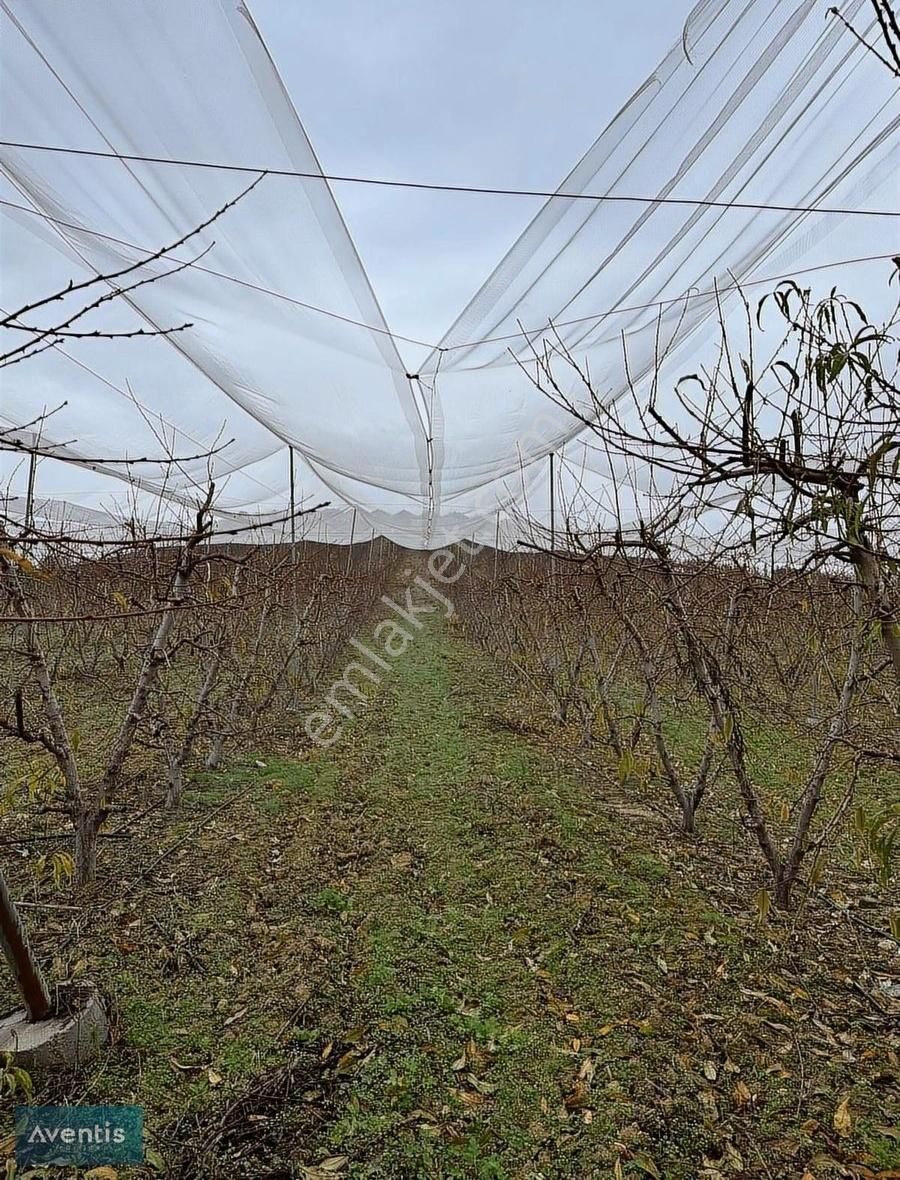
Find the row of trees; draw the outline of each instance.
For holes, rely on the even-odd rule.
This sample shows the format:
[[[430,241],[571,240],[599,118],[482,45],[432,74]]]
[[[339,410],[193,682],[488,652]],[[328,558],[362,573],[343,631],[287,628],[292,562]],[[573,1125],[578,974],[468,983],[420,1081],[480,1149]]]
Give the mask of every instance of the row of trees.
[[[311,701],[320,677],[381,592],[388,557],[360,562],[350,574],[328,548],[306,544],[301,561],[295,546],[210,545],[212,487],[189,529],[175,544],[155,538],[105,545],[100,556],[84,556],[77,542],[40,543],[41,557],[27,555],[28,543],[5,536],[0,543],[0,608],[5,616],[0,664],[0,732],[13,770],[5,785],[7,807],[18,807],[28,799],[46,814],[62,813],[72,825],[76,881],[83,885],[95,875],[98,836],[109,815],[146,804],[159,783],[159,802],[178,807],[189,767],[218,768],[229,749],[247,750],[290,737],[292,715]]]
[[[659,355],[649,386],[633,381],[627,398],[617,404],[560,344],[533,355],[532,377],[543,391],[582,423],[612,472],[628,473],[610,488],[605,520],[591,519],[583,497],[574,497],[564,536],[528,543],[543,554],[502,574],[484,567],[470,585],[469,624],[476,638],[507,660],[547,700],[559,722],[577,721],[584,742],[605,741],[615,754],[623,781],[652,780],[667,787],[684,831],[694,833],[702,805],[727,777],[740,799],[746,829],[762,854],[776,904],[789,907],[798,882],[852,810],[858,779],[900,770],[900,394],[897,383],[896,315],[875,326],[857,304],[833,292],[819,302],[794,283],[785,283],[747,312],[740,344],[721,315],[721,344],[712,366],[662,388],[668,357]],[[797,751],[803,770],[784,783],[776,808],[752,755],[756,728],[774,724]],[[887,797],[866,821],[872,854],[884,866],[900,827],[900,799]],[[694,716],[701,738],[688,750],[673,741],[672,717]],[[772,325],[777,339],[764,348]],[[500,594],[505,610],[491,607]]]
[[[668,789],[685,833],[695,833],[699,809],[727,775],[740,800],[744,821],[767,867],[776,904],[788,908],[804,869],[815,879],[825,846],[850,813],[861,774],[890,785],[870,816],[857,807],[853,818],[883,881],[890,877],[893,849],[900,840],[900,405],[896,303],[883,323],[872,322],[860,305],[834,289],[822,300],[794,282],[784,282],[752,308],[745,298],[743,324],[726,318],[718,298],[719,348],[710,365],[666,385],[671,350],[661,347],[648,377],[632,380],[623,340],[629,394],[619,401],[558,338],[533,346],[528,371],[539,390],[583,427],[592,452],[605,460],[611,483],[602,504],[576,492],[561,542],[554,531],[536,539],[531,521],[522,532],[552,561],[513,562],[501,578],[484,564],[469,583],[468,625],[473,636],[503,658],[547,701],[560,724],[577,718],[583,743],[603,740],[615,754],[623,783],[654,779]],[[802,751],[804,770],[785,782],[775,809],[751,759],[752,733],[762,720]],[[900,76],[900,26],[892,0],[870,0],[877,31],[872,39],[833,8],[828,13],[893,75]],[[696,715],[702,737],[689,751],[673,748],[671,717]],[[900,258],[894,258],[888,289],[899,283]],[[665,339],[661,312],[657,341]]]
[[[199,453],[178,454],[175,433],[133,401],[156,444],[156,454],[122,456],[92,454],[80,440],[52,442],[66,405],[45,410],[31,421],[8,421],[0,431],[0,450],[28,467],[28,495],[0,499],[0,746],[3,752],[2,806],[9,812],[67,817],[72,830],[50,834],[60,841],[73,840],[73,855],[57,854],[57,863],[72,863],[78,886],[95,878],[100,831],[110,816],[152,802],[178,807],[190,767],[218,768],[230,747],[246,749],[280,735],[289,738],[291,710],[301,710],[340,646],[377,598],[392,554],[382,543],[351,570],[347,553],[308,543],[255,544],[258,522],[226,529],[216,520],[215,465],[230,443],[214,422],[208,425],[213,444]],[[212,246],[206,234],[263,180],[262,173],[194,229],[158,250],[122,259],[120,265],[35,297],[1,317],[0,369],[25,364],[47,350],[77,347],[79,342],[174,336],[191,328],[190,322],[155,324],[145,318],[124,329],[106,314],[113,306],[129,305],[136,290],[197,264]],[[34,477],[38,463],[86,465],[159,493],[158,510],[142,524],[137,513],[101,522],[57,503],[50,512],[37,500]],[[297,509],[291,476],[291,502],[280,520],[266,520],[266,534],[295,538],[299,518],[325,505]],[[190,474],[206,469],[205,480]]]

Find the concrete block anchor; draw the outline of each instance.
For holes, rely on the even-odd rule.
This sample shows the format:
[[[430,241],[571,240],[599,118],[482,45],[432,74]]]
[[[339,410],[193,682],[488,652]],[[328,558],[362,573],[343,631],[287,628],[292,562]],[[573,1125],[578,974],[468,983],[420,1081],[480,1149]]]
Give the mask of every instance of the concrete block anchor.
[[[0,1055],[11,1052],[16,1064],[29,1072],[71,1068],[84,1065],[96,1058],[108,1039],[108,1022],[102,998],[96,987],[88,981],[80,981],[76,984],[62,985],[56,989],[56,1000],[49,1016],[39,1021],[31,1020],[26,1009],[20,1009],[0,1018]]]

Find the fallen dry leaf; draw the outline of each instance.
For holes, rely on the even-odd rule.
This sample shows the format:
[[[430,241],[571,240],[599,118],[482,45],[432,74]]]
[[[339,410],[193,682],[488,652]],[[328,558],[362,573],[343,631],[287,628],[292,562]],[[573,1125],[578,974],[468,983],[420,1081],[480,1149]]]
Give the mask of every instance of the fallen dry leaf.
[[[849,1136],[852,1131],[852,1119],[849,1108],[849,1096],[838,1105],[835,1111],[833,1119],[833,1125],[836,1132],[842,1136]]]
[[[170,1057],[170,1061],[173,1067],[180,1071],[185,1073],[200,1072],[206,1067],[201,1064],[197,1064],[183,1063],[179,1061],[174,1057]]]
[[[589,1099],[589,1087],[586,1081],[580,1078],[577,1078],[571,1090],[564,1098],[564,1105],[569,1110],[576,1110],[586,1105]]]
[[[309,1166],[301,1168],[301,1173],[306,1180],[327,1180],[344,1170],[349,1162],[349,1157],[342,1155],[329,1157],[316,1166]]]
[[[736,1084],[733,1091],[733,1097],[735,1104],[738,1108],[742,1108],[751,1102],[752,1098],[751,1092],[745,1083],[740,1079]]]
[[[459,1089],[455,1089],[450,1092],[465,1106],[472,1108],[482,1105],[486,1102],[486,1098],[482,1093],[475,1091],[467,1091]]]
[[[639,1154],[634,1157],[633,1164],[646,1174],[654,1178],[654,1180],[662,1180],[662,1176],[654,1160],[646,1154]]]

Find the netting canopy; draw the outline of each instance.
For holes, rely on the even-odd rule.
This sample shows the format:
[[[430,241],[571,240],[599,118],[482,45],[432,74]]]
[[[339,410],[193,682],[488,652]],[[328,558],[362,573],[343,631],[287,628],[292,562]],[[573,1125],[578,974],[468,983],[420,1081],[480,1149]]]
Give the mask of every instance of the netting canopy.
[[[164,505],[189,505],[211,469],[222,527],[279,520],[289,511],[292,468],[296,503],[330,505],[301,523],[309,537],[338,542],[380,533],[410,547],[435,548],[463,537],[510,541],[523,511],[541,521],[549,511],[548,455],[555,454],[559,501],[579,491],[601,513],[613,472],[578,422],[537,390],[527,363],[547,338],[567,347],[609,399],[626,392],[625,349],[632,380],[640,383],[652,369],[660,334],[673,336],[672,361],[689,360],[715,330],[715,291],[843,259],[888,253],[896,243],[896,219],[814,211],[817,207],[875,211],[898,206],[894,143],[899,118],[890,74],[827,11],[825,0],[702,0],[687,12],[682,37],[607,125],[479,288],[426,356],[389,325],[278,67],[279,46],[265,44],[247,5],[231,0],[115,0],[2,0],[2,205],[2,308],[5,316],[75,282],[145,264],[129,278],[146,280],[72,325],[100,337],[57,334],[1,374],[0,431],[43,452],[36,479],[36,512],[91,527]],[[11,348],[64,321],[75,292],[16,320]],[[21,455],[5,452],[0,460],[10,513],[22,506],[29,470]],[[875,36],[868,0],[848,0],[841,12],[862,32]]]

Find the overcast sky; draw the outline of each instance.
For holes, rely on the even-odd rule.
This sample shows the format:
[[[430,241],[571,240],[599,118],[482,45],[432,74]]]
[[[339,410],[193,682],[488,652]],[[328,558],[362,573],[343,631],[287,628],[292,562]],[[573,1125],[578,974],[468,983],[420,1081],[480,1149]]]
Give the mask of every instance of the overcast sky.
[[[326,172],[494,186],[553,189],[681,34],[682,26],[694,3],[683,0],[642,0],[632,5],[593,0],[470,0],[425,4],[412,0],[333,0],[329,4],[287,3],[282,0],[253,0],[251,7]],[[337,183],[336,195],[392,329],[407,335],[436,341],[541,204],[535,199],[400,191]]]

